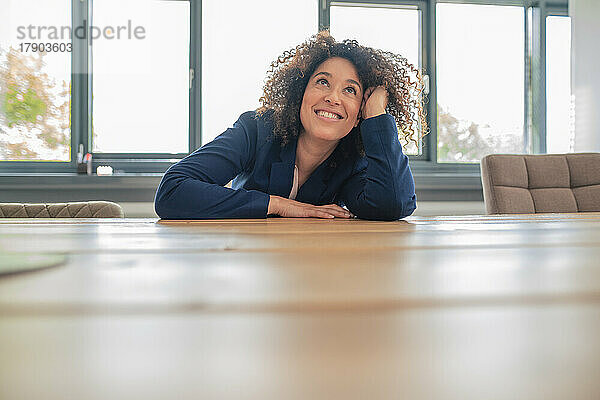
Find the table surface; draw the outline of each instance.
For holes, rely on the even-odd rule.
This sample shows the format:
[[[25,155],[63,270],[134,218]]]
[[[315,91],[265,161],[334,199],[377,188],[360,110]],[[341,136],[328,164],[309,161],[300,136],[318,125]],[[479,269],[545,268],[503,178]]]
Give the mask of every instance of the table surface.
[[[0,276],[0,399],[8,399],[368,399],[599,399],[600,391],[600,213],[410,218],[393,222],[272,218],[265,220],[163,221],[151,219],[0,219],[0,261],[23,257],[65,261],[40,271]]]

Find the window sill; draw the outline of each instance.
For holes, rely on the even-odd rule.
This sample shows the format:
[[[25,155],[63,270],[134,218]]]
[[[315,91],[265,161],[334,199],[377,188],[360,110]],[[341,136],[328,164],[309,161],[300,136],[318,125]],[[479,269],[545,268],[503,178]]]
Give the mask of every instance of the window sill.
[[[122,174],[109,176],[85,175],[79,175],[72,173],[57,173],[45,174],[23,173],[0,174],[0,202],[55,202],[101,200],[106,200],[118,202],[137,201],[153,201],[154,194],[163,174]]]
[[[24,173],[5,173],[0,175],[0,202],[55,202],[101,200],[106,200],[118,202],[152,202],[162,174],[155,173],[141,174],[122,174],[109,176],[85,175],[79,175],[71,173],[50,173],[46,174]],[[417,198],[421,201],[483,201],[480,173],[423,173],[415,172],[414,177],[417,190]]]
[[[424,173],[414,172],[413,174],[415,181],[417,196],[418,201],[483,201],[483,195],[480,172],[466,173]]]

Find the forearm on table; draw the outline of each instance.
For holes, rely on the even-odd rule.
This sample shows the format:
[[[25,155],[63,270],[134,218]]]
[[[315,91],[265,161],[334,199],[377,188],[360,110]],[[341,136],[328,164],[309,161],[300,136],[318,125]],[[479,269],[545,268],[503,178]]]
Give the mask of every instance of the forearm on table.
[[[160,218],[175,219],[205,219],[228,218],[265,218],[267,214],[268,195],[257,190],[233,189],[193,179],[188,178],[173,181],[167,180],[161,183],[155,199],[155,209]]]

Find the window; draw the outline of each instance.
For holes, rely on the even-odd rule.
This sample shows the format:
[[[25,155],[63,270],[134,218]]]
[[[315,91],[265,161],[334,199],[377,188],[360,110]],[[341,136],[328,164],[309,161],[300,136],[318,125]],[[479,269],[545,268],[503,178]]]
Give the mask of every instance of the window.
[[[78,149],[93,153],[94,165],[111,165],[116,172],[141,173],[160,173],[176,161],[224,131],[242,112],[258,107],[266,72],[274,58],[323,29],[330,29],[335,39],[356,38],[360,43],[402,54],[428,75],[426,104],[430,131],[419,148],[407,149],[412,159],[412,170],[419,174],[451,173],[477,175],[479,159],[489,152],[564,152],[570,150],[572,109],[569,89],[570,19],[566,17],[567,0],[547,2],[508,0],[233,0],[226,2],[203,0],[1,0],[2,18],[0,26],[0,172],[75,172]],[[89,36],[77,37],[75,29],[87,32]],[[51,43],[52,48],[40,48],[41,42]]]
[[[189,92],[190,4],[186,1],[146,1],[143,8],[139,0],[104,0],[93,2],[93,25],[110,30],[93,41],[91,64],[93,73],[92,98],[93,115],[92,128],[92,149],[94,153],[189,153]],[[119,27],[128,27],[118,32]]]
[[[565,153],[573,150],[574,130],[572,118],[573,112],[571,97],[571,70],[570,66],[571,42],[571,18],[564,16],[547,16],[546,21],[546,102],[547,106],[546,131],[546,145],[548,153]]]
[[[387,5],[344,3],[332,2],[330,14],[330,29],[332,36],[338,40],[349,39],[355,39],[361,44],[372,47],[394,52],[403,56],[419,69],[423,68],[422,58],[421,25],[422,12],[417,6],[405,5]],[[422,148],[418,150],[414,143],[405,143],[405,150],[408,154],[417,155],[422,152]],[[369,21],[368,25],[364,21]]]
[[[314,0],[267,0],[257,1],[237,0],[224,2],[209,0],[202,2],[202,144],[207,143],[223,132],[237,120],[241,113],[258,108],[264,79],[270,63],[285,51],[304,41],[318,31],[318,2]]]
[[[71,59],[69,51],[72,45],[66,28],[71,26],[71,3],[63,0],[45,0],[46,7],[39,7],[39,0],[2,0],[2,26],[0,30],[0,161],[67,162],[71,159],[70,98],[71,76]]]
[[[524,119],[524,76],[525,70],[524,41],[524,7],[462,4],[437,4],[437,88],[438,110],[438,143],[437,156],[438,162],[478,162],[484,155],[492,153],[521,153],[525,152]]]
[[[417,67],[421,67],[421,11],[415,6],[374,5],[332,2],[331,6],[330,31],[337,40],[348,39],[355,39],[361,44],[372,47],[394,52],[402,55]],[[364,21],[369,21],[368,25]]]

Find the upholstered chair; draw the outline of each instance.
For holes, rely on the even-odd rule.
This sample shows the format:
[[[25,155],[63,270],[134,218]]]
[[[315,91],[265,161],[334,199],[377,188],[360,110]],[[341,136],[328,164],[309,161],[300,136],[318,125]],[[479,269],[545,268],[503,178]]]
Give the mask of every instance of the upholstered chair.
[[[514,155],[494,154],[485,156],[481,161],[481,175],[485,205],[488,214],[517,213],[557,213],[600,212],[600,153],[573,153],[568,154],[534,155]]]
[[[123,212],[121,206],[115,203],[106,201],[90,201],[88,202],[50,203],[35,204],[33,203],[0,203],[0,218],[123,218]]]

